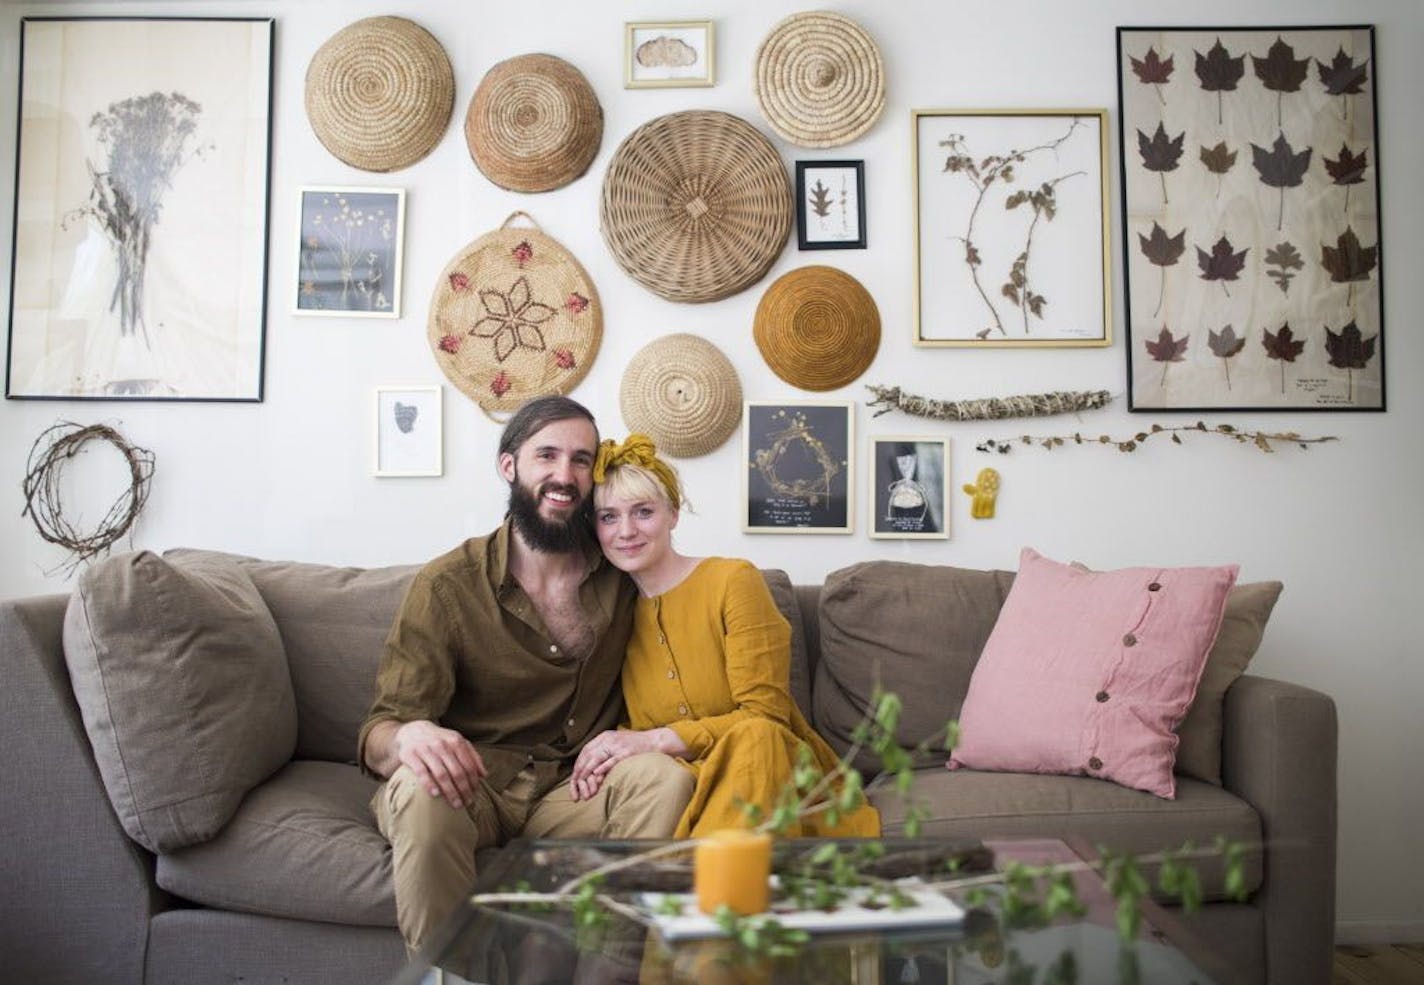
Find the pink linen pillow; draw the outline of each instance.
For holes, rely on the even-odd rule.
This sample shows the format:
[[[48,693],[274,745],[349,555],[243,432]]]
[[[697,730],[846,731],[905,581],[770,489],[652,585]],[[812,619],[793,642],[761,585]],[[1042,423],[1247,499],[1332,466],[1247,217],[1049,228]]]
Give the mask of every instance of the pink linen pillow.
[[[1026,547],[1021,554],[1020,569],[972,676],[959,721],[960,739],[947,765],[954,768],[1095,776],[1170,799],[1175,797],[1173,767],[1178,738],[1173,732],[1188,712],[1239,567],[1135,568],[1096,572],[1053,561]]]

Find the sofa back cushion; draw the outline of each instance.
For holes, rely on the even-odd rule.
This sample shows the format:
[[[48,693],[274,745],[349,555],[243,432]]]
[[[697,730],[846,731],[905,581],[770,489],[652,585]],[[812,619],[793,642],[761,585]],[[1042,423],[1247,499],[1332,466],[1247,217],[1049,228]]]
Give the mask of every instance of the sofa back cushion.
[[[778,569],[762,569],[761,572],[778,609],[791,626],[790,692],[797,706],[809,722],[812,714],[810,666],[806,633],[796,591],[785,571]]]
[[[272,617],[248,574],[232,558],[199,551],[169,560],[146,551],[113,556],[89,568],[79,579],[65,614],[64,650],[74,691],[108,796],[127,834],[158,854],[208,840],[228,822],[246,793],[290,760],[296,742],[297,714],[282,641]]]
[[[827,575],[820,596],[820,657],[816,664],[813,693],[814,725],[840,755],[852,746],[852,732],[866,714],[876,684],[901,696],[903,707],[896,734],[900,745],[910,748],[942,729],[950,719],[957,718],[974,668],[1014,577],[1012,573],[872,560],[852,565]],[[854,763],[861,771],[872,772],[880,767],[874,755],[862,751]],[[941,746],[925,751],[919,766],[944,760]]]

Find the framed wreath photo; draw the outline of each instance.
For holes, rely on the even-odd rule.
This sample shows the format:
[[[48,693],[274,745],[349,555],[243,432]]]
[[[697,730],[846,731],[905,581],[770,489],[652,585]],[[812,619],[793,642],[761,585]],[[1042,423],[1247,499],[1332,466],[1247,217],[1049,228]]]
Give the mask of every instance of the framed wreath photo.
[[[709,87],[715,85],[715,33],[713,21],[708,20],[668,22],[625,22],[625,88]]]
[[[798,248],[802,250],[845,249],[863,249],[867,247],[864,183],[864,161],[796,161],[796,176]]]
[[[916,110],[912,112],[915,227],[914,343],[923,346],[1084,347],[1111,345],[1106,109],[1052,109],[1048,110]]]
[[[851,533],[853,529],[853,456],[854,404],[846,403],[784,402],[747,401],[744,405],[743,424],[745,479],[743,487],[745,533]]]
[[[921,436],[874,436],[869,441],[871,463],[867,501],[870,512],[869,534],[871,538],[902,539],[947,539],[949,535],[948,487],[949,483],[949,443],[947,439]]]
[[[426,386],[378,386],[375,391],[374,464],[373,475],[385,477],[436,477],[443,474],[443,389],[438,385]]]
[[[1117,38],[1130,410],[1139,411],[1279,410],[1384,411],[1385,403],[1380,187],[1373,28],[1366,25],[1250,28],[1118,28]]]
[[[300,189],[296,314],[376,318],[399,318],[401,313],[402,254],[405,192],[401,189],[310,187]]]
[[[6,397],[29,399],[261,401],[263,390],[273,19],[263,18],[36,17],[20,20],[20,100]]]

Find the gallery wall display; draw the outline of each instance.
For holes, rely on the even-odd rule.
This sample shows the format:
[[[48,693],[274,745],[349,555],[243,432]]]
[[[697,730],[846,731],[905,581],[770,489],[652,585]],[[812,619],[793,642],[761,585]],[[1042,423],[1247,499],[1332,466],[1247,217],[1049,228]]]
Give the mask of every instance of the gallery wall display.
[[[625,24],[624,86],[630,88],[706,87],[715,85],[715,26],[710,21],[630,22]]]
[[[439,385],[429,386],[378,386],[375,390],[374,460],[373,475],[385,477],[437,477],[443,473],[443,390]]]
[[[1134,410],[1385,410],[1380,193],[1373,28],[1367,26],[1232,28],[1119,28],[1118,53],[1130,407]]]
[[[854,406],[850,403],[778,402],[747,401],[743,417],[744,461],[745,465],[743,531],[750,533],[849,533],[853,531]]]
[[[263,380],[273,23],[272,19],[26,18],[21,21],[20,114],[6,396],[14,398],[259,401],[263,395]]]
[[[870,538],[947,539],[949,535],[948,485],[950,460],[948,439],[920,436],[877,436],[869,440],[870,457],[868,506]]]
[[[864,161],[796,161],[796,183],[798,248],[802,250],[845,249],[863,249],[867,247]]]
[[[401,189],[337,187],[307,187],[299,191],[298,267],[295,293],[297,314],[347,317],[400,318],[403,238],[406,193]]]
[[[1111,344],[1108,233],[1106,110],[1097,109],[999,110],[933,110],[912,111],[915,212],[915,344],[930,346],[1105,346]]]

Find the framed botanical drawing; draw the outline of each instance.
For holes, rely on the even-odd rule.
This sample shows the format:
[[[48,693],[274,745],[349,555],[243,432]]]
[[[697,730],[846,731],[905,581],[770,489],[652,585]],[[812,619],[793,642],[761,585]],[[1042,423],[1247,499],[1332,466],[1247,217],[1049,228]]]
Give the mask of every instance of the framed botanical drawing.
[[[850,533],[853,529],[852,489],[854,410],[852,403],[823,403],[792,401],[770,402],[747,401],[744,406],[743,425],[745,476],[743,485],[744,531],[751,533]]]
[[[947,439],[921,436],[875,436],[870,439],[870,490],[867,501],[870,512],[870,537],[876,538],[925,539],[947,539],[949,535],[948,489],[949,481],[949,444]]]
[[[802,250],[841,249],[863,249],[867,247],[864,183],[864,161],[796,161],[796,178],[798,247]]]
[[[404,200],[403,189],[323,187],[300,189],[296,314],[389,318],[400,318]]]
[[[1050,110],[914,110],[912,116],[915,211],[915,344],[930,346],[1105,346],[1111,344],[1105,109]]]
[[[11,398],[260,401],[263,390],[273,19],[26,18],[21,21],[20,116],[6,395]]]
[[[1385,410],[1380,207],[1373,28],[1366,26],[1316,27],[1265,28],[1120,28],[1117,32],[1130,408],[1134,410]]]
[[[707,87],[715,84],[714,23],[707,21],[652,22],[629,22],[625,24],[625,88]]]
[[[374,475],[404,477],[439,476],[443,473],[442,389],[439,385],[427,386],[378,386],[375,392]]]

